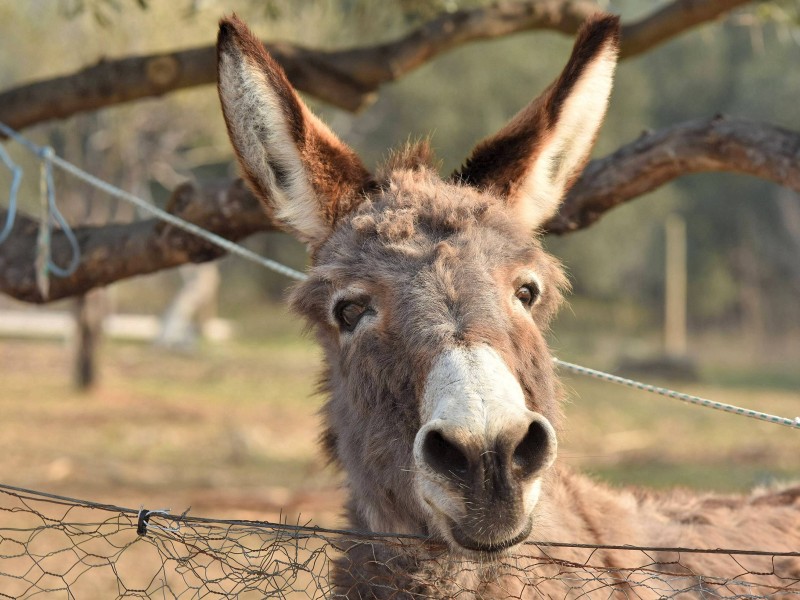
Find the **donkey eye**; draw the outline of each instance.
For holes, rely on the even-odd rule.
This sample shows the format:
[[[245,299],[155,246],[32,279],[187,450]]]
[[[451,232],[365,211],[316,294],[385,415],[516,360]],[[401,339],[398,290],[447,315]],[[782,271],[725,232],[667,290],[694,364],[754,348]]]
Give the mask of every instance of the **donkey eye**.
[[[531,283],[520,286],[515,293],[516,298],[526,307],[531,307],[537,300],[540,294],[538,286],[534,283]]]
[[[354,330],[360,320],[368,311],[367,306],[358,302],[344,300],[337,303],[334,309],[334,315],[340,326],[344,330],[350,332]]]

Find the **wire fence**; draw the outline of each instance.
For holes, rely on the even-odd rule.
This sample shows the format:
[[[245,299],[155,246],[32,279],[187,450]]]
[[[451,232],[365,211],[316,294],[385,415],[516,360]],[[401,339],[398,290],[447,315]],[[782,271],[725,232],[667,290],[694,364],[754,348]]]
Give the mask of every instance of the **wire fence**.
[[[766,552],[750,550],[659,548],[528,542],[515,553],[492,562],[454,559],[443,547],[418,536],[391,534],[366,534],[294,524],[210,519],[170,514],[166,511],[123,508],[0,485],[0,598],[171,598],[450,598],[787,598],[800,596],[800,552]],[[734,576],[723,577],[697,571],[697,557],[714,557],[713,563]]]

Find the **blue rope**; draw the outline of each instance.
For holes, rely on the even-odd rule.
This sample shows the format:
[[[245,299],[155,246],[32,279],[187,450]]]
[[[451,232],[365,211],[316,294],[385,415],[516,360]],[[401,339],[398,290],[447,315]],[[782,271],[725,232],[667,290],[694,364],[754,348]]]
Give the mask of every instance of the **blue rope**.
[[[305,274],[275,261],[262,256],[244,247],[163,210],[136,196],[102,180],[81,169],[56,155],[45,156],[47,149],[37,146],[0,121],[0,132],[15,140],[36,155],[94,187],[103,191],[109,195],[134,205],[143,211],[178,228],[193,234],[214,244],[224,249],[231,254],[237,255],[295,280],[301,280],[305,278]]]
[[[12,180],[9,193],[9,200],[8,209],[4,226],[0,234],[0,245],[9,237],[16,218],[18,193],[23,174],[22,168],[15,164],[6,150],[4,145],[0,144],[0,159],[12,173]]]
[[[55,188],[52,170],[53,164],[58,158],[51,147],[41,147],[31,142],[0,121],[0,132],[16,141],[42,160],[42,192],[45,197],[45,215],[41,224],[43,230],[40,236],[40,249],[44,251],[43,271],[41,275],[46,278],[49,273],[62,278],[69,277],[75,272],[80,264],[80,246],[74,233],[58,208],[55,196]],[[0,145],[0,157],[13,174],[9,200],[9,208],[4,228],[0,236],[0,243],[6,240],[13,226],[17,210],[17,197],[23,171],[13,163],[2,145]],[[56,225],[60,228],[67,240],[72,252],[71,260],[66,267],[59,266],[52,259],[50,252],[50,245],[53,230]]]
[[[43,147],[41,152],[43,173],[45,184],[47,207],[47,216],[44,224],[47,229],[47,244],[46,249],[47,271],[58,277],[63,278],[71,276],[77,269],[80,263],[81,254],[79,245],[74,233],[59,210],[56,201],[52,169],[54,153],[52,147]],[[50,244],[54,225],[58,225],[67,239],[72,251],[72,258],[65,268],[60,267],[52,259]]]

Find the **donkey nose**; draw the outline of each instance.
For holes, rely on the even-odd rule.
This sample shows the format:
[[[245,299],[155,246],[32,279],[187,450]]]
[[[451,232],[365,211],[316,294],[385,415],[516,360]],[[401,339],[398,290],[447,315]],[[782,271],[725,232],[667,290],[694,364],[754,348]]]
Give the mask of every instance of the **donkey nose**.
[[[512,469],[519,479],[527,479],[535,475],[550,465],[555,457],[555,436],[552,427],[547,420],[536,414],[521,439],[513,449],[511,456]]]
[[[425,436],[422,447],[422,453],[425,463],[435,472],[449,479],[466,479],[469,472],[469,461],[466,448],[462,448],[456,441],[446,438],[443,432],[437,429],[430,429]]]
[[[528,421],[501,428],[494,439],[487,440],[484,435],[479,438],[444,419],[430,424],[422,439],[421,453],[424,463],[434,472],[455,483],[462,483],[479,474],[484,479],[488,471],[512,480],[508,483],[522,481],[530,479],[552,464],[556,453],[555,432],[545,417],[530,412]]]

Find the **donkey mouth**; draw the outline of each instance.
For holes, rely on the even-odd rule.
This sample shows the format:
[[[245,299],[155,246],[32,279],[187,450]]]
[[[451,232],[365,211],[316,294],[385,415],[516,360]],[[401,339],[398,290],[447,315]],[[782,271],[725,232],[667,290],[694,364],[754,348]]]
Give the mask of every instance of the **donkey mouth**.
[[[533,523],[532,518],[529,518],[525,526],[516,536],[501,541],[485,542],[475,540],[467,535],[461,527],[451,519],[448,518],[451,534],[454,540],[462,549],[483,554],[499,554],[519,544],[528,538],[532,530]]]

